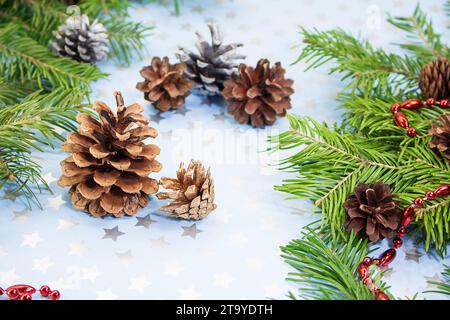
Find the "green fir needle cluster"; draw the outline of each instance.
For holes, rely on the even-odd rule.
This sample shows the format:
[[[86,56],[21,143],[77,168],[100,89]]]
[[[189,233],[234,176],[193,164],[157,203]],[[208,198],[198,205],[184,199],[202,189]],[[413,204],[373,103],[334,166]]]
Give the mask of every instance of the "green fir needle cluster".
[[[52,52],[49,46],[53,31],[66,20],[71,12],[65,0],[0,0],[0,187],[7,186],[8,190],[26,195],[28,202],[33,201],[38,204],[35,192],[50,188],[42,178],[40,165],[31,158],[31,151],[36,150],[42,151],[43,146],[53,146],[58,139],[62,141],[61,130],[76,130],[75,119],[77,113],[86,110],[82,102],[87,100],[91,83],[108,75],[94,65],[81,63],[71,59],[57,56]],[[144,47],[143,38],[152,28],[132,21],[127,12],[131,1],[103,1],[81,0],[77,2],[82,14],[87,14],[90,19],[97,19],[107,27],[110,49],[110,57],[121,63],[129,64],[134,54],[142,54]]]
[[[326,65],[330,74],[339,74],[346,85],[338,96],[339,107],[343,112],[342,123],[330,127],[306,117],[289,115],[290,130],[269,139],[271,150],[283,150],[292,154],[280,162],[280,169],[294,173],[292,177],[274,189],[287,193],[293,198],[303,198],[313,200],[316,206],[315,212],[321,215],[321,228],[331,234],[326,242],[313,233],[294,241],[283,249],[284,257],[296,270],[290,278],[294,281],[305,282],[313,286],[313,297],[320,299],[347,298],[359,299],[359,295],[351,294],[344,288],[328,284],[347,271],[346,266],[353,260],[353,255],[341,257],[344,265],[326,273],[315,263],[317,269],[304,268],[312,264],[310,253],[303,249],[323,241],[328,245],[321,250],[332,250],[336,246],[350,245],[348,232],[345,227],[346,215],[343,204],[359,183],[381,182],[389,184],[393,193],[398,194],[403,208],[417,197],[445,182],[450,182],[450,164],[428,147],[429,140],[428,131],[432,124],[444,110],[437,108],[424,108],[419,111],[404,111],[419,134],[416,138],[408,137],[404,129],[395,126],[390,108],[394,102],[400,102],[410,98],[422,98],[418,83],[422,67],[431,60],[443,57],[450,59],[450,49],[425,13],[418,6],[410,17],[389,17],[388,22],[406,34],[405,42],[398,45],[398,50],[390,52],[373,47],[370,42],[339,29],[325,31],[301,29],[305,46],[297,62],[304,62],[309,70]],[[423,243],[426,250],[432,249],[444,257],[450,238],[450,200],[440,198],[422,208],[409,232]],[[307,297],[302,290],[298,293],[301,298]],[[314,281],[316,276],[322,281]],[[353,281],[358,281],[354,274]],[[290,262],[295,258],[297,263]],[[320,277],[316,272],[321,270]],[[450,6],[447,1],[447,11]]]

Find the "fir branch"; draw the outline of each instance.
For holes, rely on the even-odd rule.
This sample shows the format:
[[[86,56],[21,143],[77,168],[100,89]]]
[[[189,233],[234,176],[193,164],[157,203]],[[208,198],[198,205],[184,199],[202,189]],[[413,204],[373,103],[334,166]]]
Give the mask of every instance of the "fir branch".
[[[422,64],[425,64],[431,60],[445,56],[450,57],[450,49],[442,44],[441,35],[434,30],[432,20],[428,18],[426,14],[421,10],[420,5],[417,5],[413,15],[409,17],[389,17],[387,21],[399,29],[400,29],[408,33],[408,37],[414,43],[406,44],[399,44],[400,47],[410,52],[420,59]]]
[[[446,296],[450,296],[450,266],[445,266],[445,270],[442,273],[442,281],[428,281],[429,284],[435,286],[436,288],[437,289],[425,291],[425,293],[436,293],[441,294]]]
[[[108,31],[111,51],[110,52],[110,57],[116,57],[119,61],[129,65],[132,57],[134,53],[137,53],[138,57],[142,58],[144,47],[143,39],[146,37],[153,28],[152,26],[146,26],[140,23],[130,22],[120,19],[111,19],[103,22]]]
[[[106,17],[115,16],[128,16],[128,10],[131,5],[131,1],[127,0],[81,0],[78,4],[82,12],[92,17],[98,18],[104,16],[102,17],[108,16]]]
[[[338,73],[343,75],[342,80],[350,80],[345,89],[360,89],[362,92],[369,93],[373,91],[377,93],[382,93],[392,88],[411,87],[411,85],[417,83],[419,74],[422,66],[419,62],[406,56],[389,53],[379,49],[375,50],[368,41],[364,41],[349,34],[339,29],[323,32],[316,29],[312,31],[302,28],[301,30],[306,46],[295,63],[303,61],[307,63],[307,70],[313,68],[317,68],[331,61],[336,62],[329,70],[329,74]]]
[[[374,293],[368,290],[366,286],[357,278],[356,273],[357,268],[362,259],[370,253],[367,242],[359,238],[354,232],[347,234],[344,240],[336,244],[324,230],[321,231],[307,227],[300,239],[292,240],[288,245],[281,248],[284,260],[296,270],[289,273],[288,280],[302,285],[299,289],[298,298],[303,299],[328,300],[375,300]],[[372,276],[383,291],[387,290],[386,285],[380,281],[381,272]],[[290,297],[296,299],[297,297],[291,292]]]
[[[32,188],[33,184],[40,191],[48,188],[40,173],[40,166],[33,161],[30,156],[32,150],[43,151],[42,145],[54,147],[55,139],[64,140],[56,128],[67,130],[76,130],[76,125],[74,121],[77,113],[82,110],[80,102],[83,97],[83,92],[71,89],[57,89],[50,93],[37,92],[30,95],[20,103],[0,109],[0,188],[7,184],[12,184],[14,192],[22,192],[26,195],[28,200],[38,201]]]
[[[99,79],[107,75],[94,66],[77,62],[69,58],[65,58],[57,57],[50,53],[48,49],[38,43],[33,39],[23,35],[22,31],[16,26],[12,24],[8,24],[0,27],[0,58],[3,62],[0,66],[0,73],[9,81],[37,81],[39,87],[43,88],[46,80],[53,87],[61,87],[66,88],[79,87],[87,89],[87,86],[91,81]]]

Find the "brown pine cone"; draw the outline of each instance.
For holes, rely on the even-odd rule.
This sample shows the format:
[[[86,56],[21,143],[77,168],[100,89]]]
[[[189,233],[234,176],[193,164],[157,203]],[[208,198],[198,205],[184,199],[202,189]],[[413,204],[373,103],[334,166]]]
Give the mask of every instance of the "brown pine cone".
[[[450,99],[450,62],[445,58],[440,58],[430,62],[424,66],[421,72],[419,80],[419,86],[425,98],[434,98],[439,100],[446,99]]]
[[[361,238],[369,238],[370,241],[375,242],[384,238],[392,238],[396,229],[398,228],[401,218],[402,212],[395,200],[396,195],[392,194],[388,185],[381,183],[369,184],[371,185],[362,184],[356,187],[354,195],[351,195],[344,204],[347,214],[347,225],[348,229],[353,229]]]
[[[182,162],[177,172],[177,178],[174,179],[165,177],[161,178],[160,184],[166,189],[173,191],[171,192],[161,192],[156,195],[158,199],[172,199],[172,202],[167,205],[159,209],[162,211],[167,212],[172,216],[182,219],[186,219],[199,220],[205,217],[217,207],[214,203],[214,197],[215,197],[213,180],[210,173],[210,170],[206,171],[202,164],[192,159],[186,171]]]
[[[77,133],[70,133],[60,149],[73,154],[61,162],[62,175],[57,183],[62,187],[71,186],[69,194],[74,207],[85,211],[97,217],[108,215],[119,217],[126,215],[134,215],[139,209],[148,205],[149,195],[158,192],[158,181],[148,177],[150,173],[160,171],[162,165],[154,158],[161,152],[158,146],[151,144],[144,144],[143,140],[150,137],[154,138],[158,135],[156,130],[148,126],[149,122],[142,114],[143,108],[140,104],[133,104],[127,107],[123,107],[123,100],[120,93],[116,93],[116,97],[118,109],[116,116],[107,105],[101,102],[95,102],[93,108],[99,115],[99,121],[86,114],[82,113],[77,116],[77,121],[81,124]]]
[[[278,61],[271,69],[270,62],[266,59],[261,59],[257,64],[256,68],[250,67],[244,64],[239,65],[239,74],[233,79],[225,81],[224,85],[223,96],[228,102],[228,110],[240,124],[250,124],[254,127],[260,128],[266,125],[272,125],[276,120],[277,116],[285,116],[287,109],[291,108],[291,104],[290,95],[294,94],[293,84],[293,80],[285,79],[285,70]]]
[[[429,144],[430,148],[434,149],[445,157],[450,162],[450,114],[442,114],[439,118],[437,123],[433,123],[431,128],[428,133],[433,137]]]
[[[149,101],[158,109],[163,112],[173,109],[178,109],[184,106],[185,99],[191,92],[192,84],[185,76],[186,65],[183,63],[179,63],[171,65],[168,58],[164,57],[162,61],[159,57],[154,57],[151,62],[151,65],[141,69],[140,74],[144,77],[145,81],[137,83],[136,88],[144,93],[144,98]]]

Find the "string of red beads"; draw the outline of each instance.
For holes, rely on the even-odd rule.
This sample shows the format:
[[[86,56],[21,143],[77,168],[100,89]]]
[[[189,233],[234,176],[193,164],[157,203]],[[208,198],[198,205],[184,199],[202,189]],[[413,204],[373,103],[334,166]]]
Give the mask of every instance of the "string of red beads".
[[[391,248],[382,253],[378,259],[376,259],[369,257],[365,257],[358,267],[357,272],[359,277],[367,287],[369,290],[374,291],[376,300],[389,300],[388,295],[381,290],[374,282],[370,275],[369,270],[371,265],[375,265],[381,268],[386,268],[395,258],[396,254],[396,250],[402,246],[403,242],[401,238],[407,234],[406,228],[410,225],[414,218],[416,208],[421,208],[425,201],[429,201],[434,199],[437,197],[444,197],[450,195],[450,184],[444,184],[432,191],[427,191],[424,197],[419,197],[414,200],[413,203],[406,208],[403,213],[400,227],[396,231],[397,235],[393,238],[392,242],[393,248]]]
[[[430,107],[435,106],[442,108],[450,108],[450,101],[446,99],[438,101],[438,100],[431,98],[424,101],[417,99],[410,99],[405,101],[401,103],[394,103],[391,107],[391,111],[394,115],[394,121],[396,125],[400,127],[405,129],[410,137],[415,137],[417,133],[415,128],[411,127],[408,119],[405,114],[400,111],[401,109],[412,110],[417,110],[426,106]]]
[[[32,300],[32,296],[36,293],[36,289],[29,285],[20,284],[14,285],[9,287],[5,290],[0,287],[0,297],[4,294],[11,300]],[[51,290],[49,286],[43,284],[39,290],[42,297],[47,297],[52,300],[60,300],[60,292],[57,290]]]

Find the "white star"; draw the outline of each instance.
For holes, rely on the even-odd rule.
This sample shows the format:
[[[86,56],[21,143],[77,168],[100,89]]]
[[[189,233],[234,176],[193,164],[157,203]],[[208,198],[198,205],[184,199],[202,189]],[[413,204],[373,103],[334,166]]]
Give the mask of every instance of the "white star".
[[[185,268],[181,265],[177,263],[171,263],[165,265],[163,274],[169,276],[178,276]]]
[[[268,285],[264,287],[265,296],[268,298],[281,298],[285,297],[286,293],[283,289],[278,286],[279,285],[271,284],[273,285]]]
[[[48,174],[42,176],[42,177],[47,184],[49,185],[53,182],[57,180],[52,174],[50,171],[49,173],[46,173]]]
[[[200,294],[194,287],[188,287],[190,288],[185,288],[179,289],[180,300],[195,300],[199,299],[201,295]]]
[[[145,289],[152,284],[151,281],[147,280],[146,276],[145,275],[141,275],[137,277],[135,277],[130,279],[130,285],[128,289],[131,290],[135,290],[139,292],[140,293],[144,293]]]
[[[230,240],[231,244],[238,247],[242,247],[246,245],[248,241],[248,239],[245,235],[244,233],[240,232],[233,234],[230,236]]]
[[[0,257],[2,257],[8,255],[7,251],[5,250],[0,246]]]
[[[62,199],[62,195],[61,194],[55,197],[48,198],[48,200],[47,207],[52,208],[57,210],[61,207],[60,206],[66,203],[66,201]]]
[[[213,283],[216,287],[217,286],[224,288],[229,288],[232,281],[233,283],[234,279],[229,273],[225,272],[221,273],[217,273],[213,275]]]
[[[46,257],[39,259],[34,259],[34,265],[32,269],[33,270],[37,270],[42,272],[45,273],[47,272],[48,268],[55,264],[54,263],[54,262],[50,260],[50,259],[47,255]]]
[[[69,250],[68,255],[76,255],[82,257],[87,250],[88,248],[84,241],[82,241],[78,243],[73,243],[69,244]]]
[[[35,232],[31,234],[25,234],[23,235],[23,239],[24,239],[21,245],[22,246],[29,246],[33,248],[35,248],[38,243],[44,240],[40,237],[38,232]]]
[[[77,225],[78,225],[78,221],[77,223],[73,218],[70,218],[66,219],[58,219],[58,225],[56,229],[59,230],[67,230],[72,228]]]
[[[98,270],[97,266],[93,266],[89,268],[83,268],[81,271],[81,279],[85,280],[89,280],[92,284],[93,283],[96,281],[97,277],[101,275],[103,273]]]
[[[0,272],[0,283],[13,283],[18,279],[21,277],[17,275],[15,271],[15,269],[11,269],[11,270],[3,272]]]
[[[108,288],[108,289],[100,291],[96,291],[96,299],[99,300],[114,300],[118,298],[118,296],[112,292],[111,288]]]

